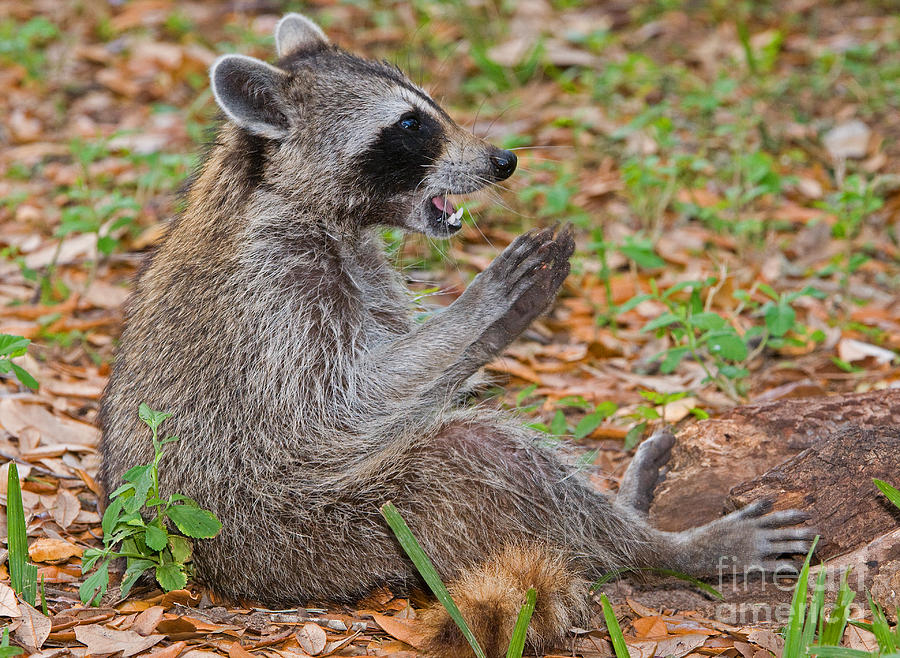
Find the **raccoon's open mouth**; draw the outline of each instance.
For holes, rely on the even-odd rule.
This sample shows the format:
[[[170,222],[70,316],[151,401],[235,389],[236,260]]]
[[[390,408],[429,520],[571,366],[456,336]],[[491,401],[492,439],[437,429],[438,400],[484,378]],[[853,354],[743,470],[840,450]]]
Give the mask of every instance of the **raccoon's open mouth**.
[[[464,209],[461,207],[457,209],[452,202],[448,199],[446,195],[437,196],[431,197],[426,208],[426,217],[428,221],[430,229],[437,235],[443,235],[448,236],[458,231],[462,226],[462,218]]]

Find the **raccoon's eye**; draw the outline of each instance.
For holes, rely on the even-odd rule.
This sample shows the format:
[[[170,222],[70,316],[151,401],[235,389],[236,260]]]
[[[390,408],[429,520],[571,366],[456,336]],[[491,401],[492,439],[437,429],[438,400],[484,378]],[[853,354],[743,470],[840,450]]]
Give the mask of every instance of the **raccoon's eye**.
[[[400,119],[397,125],[405,130],[413,131],[417,131],[420,129],[421,125],[419,121],[415,116],[411,115],[406,115]]]

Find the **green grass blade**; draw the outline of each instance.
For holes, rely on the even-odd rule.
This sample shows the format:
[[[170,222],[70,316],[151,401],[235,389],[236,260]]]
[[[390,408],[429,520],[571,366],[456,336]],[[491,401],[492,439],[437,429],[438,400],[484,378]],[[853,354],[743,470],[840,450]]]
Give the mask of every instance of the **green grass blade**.
[[[880,606],[872,600],[871,595],[867,594],[868,603],[872,614],[872,631],[879,646],[880,653],[888,653],[898,651],[896,639],[886,618]]]
[[[527,630],[536,605],[536,589],[530,588],[526,594],[526,601],[520,610],[506,656],[509,658],[521,658],[524,651]]]
[[[813,653],[820,658],[870,658],[874,655],[865,651],[835,646],[814,646],[810,648],[810,653]]]
[[[873,479],[874,483],[883,494],[896,506],[900,509],[900,490],[881,480],[877,479]]]
[[[782,658],[801,658],[807,654],[801,646],[803,640],[802,627],[806,610],[806,601],[808,580],[811,557],[819,539],[818,534],[813,542],[800,573],[791,604],[791,610],[785,634],[785,645],[783,651]]]
[[[613,646],[614,652],[617,658],[631,658],[625,642],[624,637],[614,612],[606,594],[601,594],[601,605],[608,632]]]
[[[805,655],[808,649],[815,640],[816,632],[820,624],[820,618],[823,614],[826,571],[824,567],[820,572],[816,582],[813,594],[810,601],[809,608],[802,632],[801,647]]]
[[[443,605],[470,645],[477,658],[486,658],[486,656],[439,576],[431,561],[426,554],[394,505],[389,501],[380,508],[382,514],[393,531],[402,547],[416,567],[438,600]]]
[[[839,645],[843,637],[849,618],[851,604],[855,597],[855,592],[850,589],[847,582],[850,569],[849,567],[842,575],[839,591],[832,613],[820,634],[819,643],[826,646]]]
[[[8,535],[8,549],[11,585],[17,593],[22,594],[25,583],[26,562],[28,556],[25,518],[17,467],[15,462],[10,462],[8,469],[7,511]]]

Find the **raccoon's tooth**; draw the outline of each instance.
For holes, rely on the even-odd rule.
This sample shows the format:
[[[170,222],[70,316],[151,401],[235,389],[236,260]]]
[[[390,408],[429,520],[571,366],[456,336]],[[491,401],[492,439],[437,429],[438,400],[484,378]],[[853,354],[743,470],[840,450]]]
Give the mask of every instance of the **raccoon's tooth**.
[[[461,225],[461,220],[463,212],[463,208],[459,208],[451,215],[447,219],[447,223],[452,226],[456,227]]]

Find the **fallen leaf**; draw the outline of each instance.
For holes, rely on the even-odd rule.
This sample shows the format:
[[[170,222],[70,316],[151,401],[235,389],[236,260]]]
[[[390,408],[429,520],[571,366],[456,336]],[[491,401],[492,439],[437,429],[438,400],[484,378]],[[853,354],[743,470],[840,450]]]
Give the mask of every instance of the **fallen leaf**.
[[[877,363],[884,365],[889,364],[893,361],[898,358],[897,354],[891,350],[857,340],[843,337],[837,345],[838,357],[844,361],[849,362],[861,361],[869,357],[874,358]]]
[[[239,642],[235,641],[229,646],[228,651],[229,658],[256,658],[256,656],[242,647],[242,646]]]
[[[0,425],[16,437],[25,427],[35,427],[40,433],[44,445],[59,443],[72,443],[87,446],[96,447],[99,441],[99,430],[94,426],[72,419],[54,415],[41,404],[37,404],[16,399],[8,398],[0,401]]]
[[[56,522],[61,528],[66,529],[73,523],[78,516],[81,509],[80,503],[76,496],[66,489],[61,489],[58,494],[54,505],[51,510],[51,514]]]
[[[21,614],[14,590],[4,583],[0,583],[0,616],[7,617],[11,617],[15,618],[21,616]]]
[[[421,643],[421,639],[418,633],[417,622],[406,620],[400,620],[373,612],[372,615],[375,622],[386,632],[391,636],[411,646],[418,648]]]
[[[667,636],[668,632],[666,625],[661,616],[653,616],[649,617],[642,617],[634,620],[633,624],[636,636],[640,638]]]
[[[14,633],[15,640],[20,644],[33,651],[39,650],[50,634],[52,626],[51,620],[33,607],[25,603],[19,603],[19,608],[21,623]]]
[[[143,636],[148,636],[156,630],[157,626],[163,618],[164,610],[163,606],[153,606],[139,613],[129,629]]]
[[[835,159],[856,158],[861,158],[866,155],[871,131],[867,125],[860,120],[856,119],[839,124],[827,132],[823,138],[823,142],[830,155]]]
[[[317,655],[323,651],[327,642],[327,637],[325,632],[321,627],[314,623],[306,623],[300,630],[296,636],[301,648],[310,655]]]
[[[36,562],[53,562],[61,560],[66,560],[71,557],[76,556],[80,557],[84,549],[64,540],[44,537],[38,539],[29,546],[29,555],[32,560]]]
[[[187,643],[183,641],[179,641],[172,644],[167,647],[163,647],[156,649],[147,655],[147,658],[176,658],[181,655],[182,651],[187,647]]]
[[[113,630],[101,625],[95,624],[94,625],[76,626],[75,631],[76,639],[87,646],[90,653],[95,654],[106,654],[118,652],[122,652],[123,658],[135,655],[148,649],[163,640],[166,636],[159,634],[145,637],[131,630],[121,631]]]

